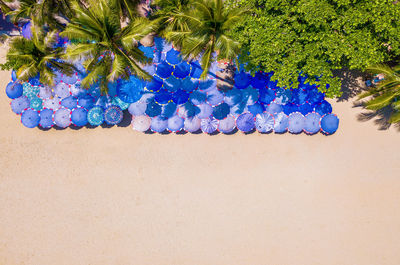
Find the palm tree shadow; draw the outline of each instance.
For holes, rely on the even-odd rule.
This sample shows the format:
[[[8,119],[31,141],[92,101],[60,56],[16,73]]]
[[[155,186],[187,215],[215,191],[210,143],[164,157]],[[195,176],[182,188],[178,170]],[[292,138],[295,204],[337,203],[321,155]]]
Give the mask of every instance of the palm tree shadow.
[[[363,122],[365,122],[373,120],[374,124],[378,126],[378,130],[387,130],[393,125],[396,129],[396,130],[400,132],[400,124],[393,124],[389,122],[391,116],[394,112],[394,109],[390,106],[388,106],[381,109],[374,111],[364,109],[364,111],[363,112],[358,114],[357,116],[357,120]],[[355,102],[352,108],[363,107],[365,106],[360,102]]]
[[[339,77],[342,83],[341,86],[342,96],[337,99],[338,103],[339,102],[347,101],[362,92],[368,90],[368,88],[365,84],[365,80],[372,78],[370,74],[356,70],[343,69],[333,71],[334,77]]]

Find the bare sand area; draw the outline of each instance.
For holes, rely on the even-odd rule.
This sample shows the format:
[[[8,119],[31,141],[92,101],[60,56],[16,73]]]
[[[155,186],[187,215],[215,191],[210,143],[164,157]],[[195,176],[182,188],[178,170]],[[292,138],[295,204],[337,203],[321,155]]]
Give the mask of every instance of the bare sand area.
[[[27,129],[20,124],[19,117],[12,113],[4,89],[10,78],[10,72],[1,72],[0,117],[0,265],[28,264],[37,265],[93,265],[136,264],[140,265],[189,264],[213,265],[256,264],[296,265],[300,264],[371,265],[400,264],[400,133],[394,128],[381,131],[373,121],[361,122],[356,117],[363,109],[353,107],[353,99],[333,104],[334,111],[340,118],[340,129],[333,136],[279,135],[244,134],[224,135],[149,135],[136,132],[129,127],[52,130]]]

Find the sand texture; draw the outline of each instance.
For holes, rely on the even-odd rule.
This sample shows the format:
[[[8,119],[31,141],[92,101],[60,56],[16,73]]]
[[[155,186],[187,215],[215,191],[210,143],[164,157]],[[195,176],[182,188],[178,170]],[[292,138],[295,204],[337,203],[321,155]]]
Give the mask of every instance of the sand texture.
[[[10,78],[10,72],[1,71],[0,119],[0,265],[102,265],[127,264],[150,265],[180,264],[223,265],[249,264],[306,265],[373,265],[400,264],[400,134],[394,127],[383,131],[372,121],[358,121],[358,115],[364,110],[353,107],[353,99],[332,104],[334,111],[340,118],[340,129],[334,136],[278,135],[244,134],[224,135],[149,135],[136,132],[129,127],[52,130],[27,129],[20,124],[19,117],[12,113],[4,89]]]

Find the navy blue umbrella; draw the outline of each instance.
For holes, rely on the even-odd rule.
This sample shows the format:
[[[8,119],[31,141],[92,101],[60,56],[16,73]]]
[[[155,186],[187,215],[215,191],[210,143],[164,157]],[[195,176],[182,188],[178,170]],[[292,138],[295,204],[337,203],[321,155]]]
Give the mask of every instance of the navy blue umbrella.
[[[303,115],[307,115],[309,113],[313,111],[313,109],[312,105],[308,103],[305,103],[299,106],[299,110]]]
[[[177,111],[177,104],[174,103],[174,102],[170,102],[162,106],[161,115],[161,117],[167,119],[175,115]]]
[[[312,112],[305,116],[305,124],[304,131],[308,134],[314,134],[320,131],[320,125],[321,117],[318,113]]]
[[[95,98],[89,95],[85,95],[78,98],[78,106],[82,107],[88,110],[92,108],[94,106],[95,102]]]
[[[166,54],[166,61],[171,64],[176,65],[182,62],[182,58],[180,56],[180,52],[174,49],[170,49]]]
[[[182,130],[184,126],[184,119],[176,115],[168,119],[168,124],[167,129],[172,132],[177,132]]]
[[[23,87],[22,85],[18,83],[11,82],[7,84],[6,91],[6,95],[11,99],[15,99],[21,97],[23,94]]]
[[[251,79],[251,83],[250,83],[254,88],[261,89],[266,87],[268,83],[269,79],[268,75],[264,73],[260,72],[257,72],[253,78]]]
[[[267,83],[267,87],[270,89],[271,89],[275,90],[277,87],[277,85],[278,81],[273,81],[269,80]]]
[[[267,133],[273,130],[275,122],[274,119],[273,115],[272,115],[268,112],[263,112],[265,113],[260,113],[256,115],[255,126],[257,130],[258,131],[262,133]]]
[[[320,103],[324,100],[325,94],[319,91],[318,90],[316,87],[312,87],[309,91],[308,89],[308,102],[313,105],[319,104]]]
[[[288,103],[282,106],[283,110],[283,111],[286,115],[290,115],[291,113],[299,111],[299,107],[292,103]]]
[[[120,107],[113,105],[112,105],[105,110],[104,115],[104,119],[106,123],[110,125],[114,125],[118,124],[122,121],[123,117],[123,113]]]
[[[157,65],[156,69],[156,73],[159,77],[164,78],[164,79],[170,77],[174,69],[174,67],[166,62],[164,61]]]
[[[282,106],[273,102],[267,106],[266,109],[269,113],[274,114],[278,113],[283,111],[283,110]]]
[[[23,25],[22,30],[22,36],[27,39],[31,39],[32,38],[32,34],[31,27],[32,26],[30,20],[29,22]]]
[[[324,99],[321,103],[315,106],[315,112],[319,113],[322,116],[326,114],[328,114],[332,112],[332,107],[330,103],[325,100]]]
[[[182,87],[182,80],[174,76],[170,76],[170,77],[164,80],[163,88],[169,91],[170,92],[175,92]]]
[[[188,62],[182,62],[176,65],[174,70],[173,75],[179,78],[185,78],[190,74],[191,68]]]
[[[219,121],[218,130],[223,133],[231,133],[236,127],[236,121],[234,116],[230,115],[227,116],[227,117]]]
[[[172,97],[172,101],[178,105],[184,104],[184,103],[188,102],[188,101],[190,94],[181,89],[179,89],[179,90],[174,93],[173,93]]]
[[[154,98],[155,102],[162,105],[162,104],[166,104],[171,101],[172,101],[172,94],[166,90],[163,89],[156,93],[155,97]]]
[[[223,102],[224,98],[224,94],[221,92],[216,88],[208,92],[207,93],[207,103],[213,106],[217,105]]]
[[[190,77],[187,77],[182,80],[182,89],[186,91],[187,92],[192,92],[198,88],[199,82],[199,81]]]
[[[193,117],[200,112],[200,109],[194,105],[190,102],[189,101],[179,107],[178,112],[178,116],[179,116],[186,119],[189,118]]]
[[[44,109],[39,112],[40,120],[39,125],[43,128],[51,128],[54,124],[53,118],[54,112],[53,110],[47,109]]]
[[[239,130],[243,132],[249,132],[254,129],[255,125],[255,119],[252,113],[244,113],[240,115],[239,115],[237,119],[236,120],[236,125]]]
[[[216,84],[216,80],[212,79],[208,79],[206,80],[202,80],[200,81],[198,86],[199,90],[203,91],[204,92],[208,92],[217,88]]]
[[[123,81],[118,83],[117,86],[117,96],[123,101],[127,103],[133,103],[137,101],[141,98],[142,93],[144,89],[144,84],[140,79],[133,76],[131,77],[130,77],[129,81]]]
[[[302,89],[297,88],[292,90],[292,94],[293,98],[292,97],[292,102],[298,105],[300,105],[306,103],[308,99],[308,95],[307,91],[306,91]]]
[[[226,118],[229,114],[230,113],[230,109],[229,105],[225,103],[221,103],[213,108],[213,115],[217,120],[221,120]]]
[[[160,117],[161,116],[156,116],[158,117],[153,117],[151,123],[150,129],[155,132],[161,133],[165,131],[168,125],[168,120]]]
[[[251,75],[243,71],[239,72],[241,73],[236,73],[234,77],[235,87],[239,88],[237,89],[242,89],[246,88],[250,85],[251,81]]]
[[[87,118],[88,112],[86,109],[82,108],[77,108],[73,110],[71,114],[71,120],[74,125],[79,126],[84,126],[88,123],[88,119]]]
[[[159,78],[156,76],[154,76],[152,80],[148,82],[147,82],[145,86],[148,91],[155,92],[159,91],[163,84],[163,80]]]
[[[22,96],[12,100],[11,104],[11,108],[13,112],[17,114],[21,114],[24,110],[29,108],[30,106],[30,102],[28,98],[24,96]]]
[[[256,103],[247,107],[248,111],[254,115],[255,116],[260,113],[264,112],[265,108],[262,103]]]
[[[259,100],[260,102],[266,104],[270,104],[276,97],[275,91],[271,89],[266,88],[263,88],[259,89],[259,95],[260,93]]]
[[[294,133],[292,134],[297,134],[302,132],[304,128],[305,124],[305,119],[303,115],[299,112],[294,112],[289,115],[289,124],[288,128],[289,132]]]
[[[230,90],[226,92],[225,91],[225,95],[224,102],[226,103],[230,106],[233,106],[240,103],[243,99],[243,95],[242,91],[235,87]]]
[[[161,105],[158,104],[154,101],[152,101],[147,104],[146,112],[145,112],[149,117],[153,117],[161,115],[162,109]]]
[[[197,117],[193,117],[191,118],[186,118],[184,122],[184,129],[185,131],[193,133],[199,131],[201,127],[201,119],[200,119]]]
[[[191,67],[191,71],[190,75],[192,78],[196,78],[199,79],[203,71],[203,69],[201,67],[199,62],[197,61],[195,61],[190,63]]]
[[[337,116],[334,114],[327,114],[322,117],[320,124],[322,131],[326,134],[332,134],[336,132],[338,128],[339,124],[339,120]]]
[[[191,93],[189,98],[192,103],[196,105],[199,105],[205,102],[207,98],[207,94],[203,92],[196,90]]]
[[[61,99],[61,104],[62,106],[71,110],[77,108],[78,100],[77,98],[73,96],[68,96],[70,97],[67,97],[62,100]]]
[[[275,133],[283,133],[287,131],[289,124],[288,116],[285,113],[281,112],[275,115],[274,116],[275,121],[274,125],[274,129]]]
[[[32,109],[28,109],[24,111],[21,116],[21,122],[25,127],[29,128],[33,128],[38,126],[40,121],[40,117],[38,111],[36,111]]]
[[[12,77],[12,81],[14,81],[14,83],[17,79],[16,71],[14,70],[12,70],[11,77]]]
[[[55,124],[61,128],[65,128],[69,126],[71,124],[70,115],[71,111],[67,109],[63,108],[59,108],[54,114],[54,120]]]
[[[243,94],[243,97],[242,102],[246,104],[247,105],[252,105],[256,103],[258,101],[259,97],[259,90],[254,88],[250,86],[242,90]]]
[[[219,124],[218,120],[217,120],[213,118],[206,118],[201,120],[201,130],[205,133],[210,134],[214,133],[217,129]]]
[[[276,95],[275,102],[282,105],[286,104],[292,100],[292,91],[289,89],[280,88],[276,88],[275,93]]]

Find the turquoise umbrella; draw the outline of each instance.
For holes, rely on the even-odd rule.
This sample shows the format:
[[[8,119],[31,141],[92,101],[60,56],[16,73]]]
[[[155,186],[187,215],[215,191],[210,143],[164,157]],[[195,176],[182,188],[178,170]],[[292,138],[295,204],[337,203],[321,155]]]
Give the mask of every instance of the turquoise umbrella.
[[[99,106],[95,106],[88,111],[87,117],[89,124],[91,124],[93,126],[97,126],[101,125],[104,121],[104,112],[103,108]]]

